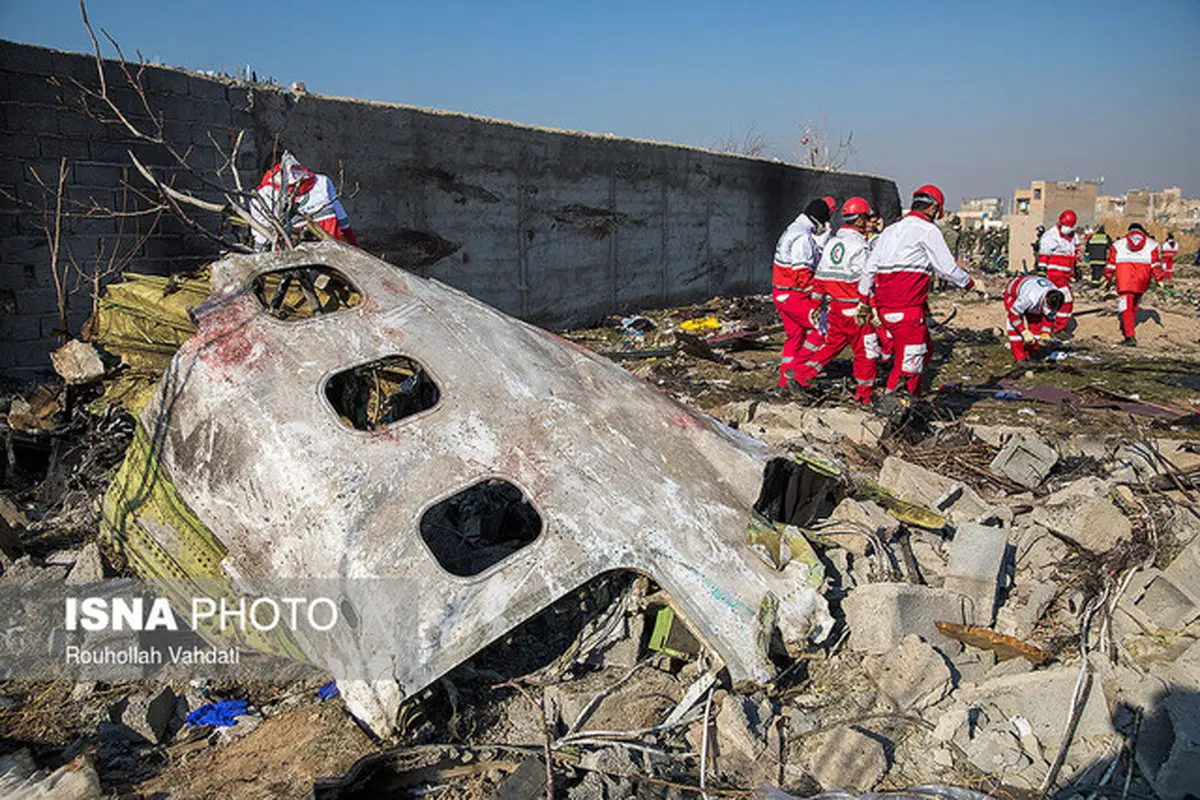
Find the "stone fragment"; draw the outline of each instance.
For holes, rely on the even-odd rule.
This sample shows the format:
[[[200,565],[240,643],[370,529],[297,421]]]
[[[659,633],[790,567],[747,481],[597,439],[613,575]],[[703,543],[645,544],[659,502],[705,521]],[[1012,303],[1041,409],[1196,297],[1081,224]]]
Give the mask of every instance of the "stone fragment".
[[[1036,507],[1031,515],[1034,521],[1076,545],[1093,552],[1106,552],[1120,541],[1129,539],[1132,534],[1132,526],[1129,520],[1107,497],[1109,486],[1104,480],[1088,477],[1080,480],[1049,496],[1043,505]]]
[[[886,540],[899,528],[899,522],[885,512],[883,508],[870,501],[858,501],[848,497],[843,499],[829,516],[829,521],[844,521],[856,526],[861,526]],[[866,555],[870,542],[868,538],[860,533],[848,533],[822,532],[820,537],[859,556]]]
[[[1138,739],[1136,756],[1138,765],[1159,796],[1167,800],[1179,800],[1195,794],[1200,786],[1200,697],[1193,691],[1177,691],[1166,695],[1143,719]]]
[[[852,591],[842,603],[850,630],[849,647],[858,652],[883,653],[899,646],[904,637],[909,634],[916,634],[930,642],[945,643],[958,647],[937,632],[936,621],[963,622],[962,598],[958,593],[924,586],[894,583],[873,583],[859,586]]]
[[[949,559],[945,573],[944,588],[958,593],[970,599],[967,609],[966,617],[971,624],[990,625],[994,616],[998,586],[1007,548],[1007,536],[1003,530],[975,524],[966,524],[957,528],[949,547]]]
[[[105,368],[95,348],[91,344],[72,339],[50,355],[54,370],[70,385],[84,385],[100,379],[105,374]]]
[[[851,726],[841,726],[827,733],[813,737],[812,745],[816,748],[807,756],[807,769],[826,790],[841,789],[857,793],[869,791],[885,777],[888,767],[887,756],[883,745],[879,739]]]
[[[66,585],[80,585],[100,581],[104,579],[104,567],[98,544],[94,542],[88,542],[80,552],[66,578]]]
[[[889,697],[901,710],[914,709],[926,704],[920,701],[938,702],[950,687],[952,674],[944,658],[936,649],[915,634],[909,634],[902,639],[900,646],[879,657],[867,657],[863,663],[864,669],[883,693]]]
[[[997,508],[989,504],[971,487],[894,456],[885,458],[878,483],[904,500],[921,505],[944,514],[954,526],[966,522],[981,521],[996,518],[998,514]]]
[[[1058,460],[1058,455],[1054,448],[1038,437],[1026,434],[1019,434],[1011,437],[990,464],[989,469],[993,474],[1007,478],[1029,489],[1037,488],[1046,478]]]

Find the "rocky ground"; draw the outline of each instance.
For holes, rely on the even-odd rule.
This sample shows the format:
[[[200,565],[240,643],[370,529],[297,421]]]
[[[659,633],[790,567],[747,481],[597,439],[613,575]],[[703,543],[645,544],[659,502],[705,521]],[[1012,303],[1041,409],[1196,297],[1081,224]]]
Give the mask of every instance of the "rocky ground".
[[[573,594],[447,676],[404,707],[398,739],[379,742],[358,728],[337,698],[320,699],[320,682],[279,684],[135,683],[107,685],[7,681],[0,694],[0,795],[87,798],[106,793],[137,797],[472,797],[695,797],[808,795],[837,787],[856,793],[934,784],[1008,797],[1060,796],[1183,797],[1200,785],[1200,394],[1200,329],[1195,293],[1200,282],[1185,269],[1171,292],[1148,295],[1137,349],[1119,348],[1113,299],[1086,291],[1076,305],[1077,328],[1055,357],[1014,366],[1003,339],[1001,303],[950,292],[937,295],[932,393],[904,417],[884,417],[847,401],[848,363],[836,362],[816,400],[775,390],[781,334],[769,298],[716,299],[698,307],[653,311],[568,335],[692,406],[773,445],[837,467],[843,487],[806,532],[819,549],[828,579],[826,595],[840,624],[829,641],[784,662],[773,685],[728,686],[703,644],[652,650],[649,633],[665,599],[644,577],[612,575]],[[9,393],[1,581],[82,580],[115,573],[95,545],[95,503],[129,439],[132,421],[118,410],[96,417],[84,410],[87,389],[48,401],[23,388]],[[232,727],[184,727],[185,712],[218,699],[246,699],[249,711]],[[939,525],[901,522],[861,488],[864,478],[937,515]],[[619,606],[618,632],[597,642],[585,623]],[[994,276],[984,282],[993,297],[1003,288]]]

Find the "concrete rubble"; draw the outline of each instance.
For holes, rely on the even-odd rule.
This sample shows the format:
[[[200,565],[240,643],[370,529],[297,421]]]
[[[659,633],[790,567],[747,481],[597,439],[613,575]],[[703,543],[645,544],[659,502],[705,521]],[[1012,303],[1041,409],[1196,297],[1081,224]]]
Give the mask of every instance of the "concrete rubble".
[[[0,795],[87,798],[150,786],[176,764],[216,773],[229,767],[205,754],[275,752],[309,725],[349,743],[363,725],[374,733],[311,778],[318,797],[354,797],[351,788],[375,774],[397,786],[460,787],[469,779],[497,797],[546,794],[575,798],[643,796],[671,783],[693,791],[758,787],[765,798],[890,791],[924,783],[929,797],[971,798],[1045,786],[1085,794],[1129,780],[1130,796],[1186,797],[1200,781],[1200,517],[1194,513],[1196,450],[1177,430],[1131,444],[1112,436],[1049,431],[1014,413],[997,424],[926,420],[900,437],[889,420],[857,407],[813,406],[771,390],[747,399],[713,393],[702,407],[694,379],[669,390],[656,382],[696,360],[738,373],[757,370],[755,359],[713,359],[675,350],[659,368],[629,367],[497,313],[475,300],[336,244],[224,261],[213,264],[211,291],[170,312],[177,351],[156,391],[137,379],[138,421],[82,508],[103,513],[100,531],[54,536],[44,503],[1,495],[0,590],[26,594],[53,585],[89,587],[115,577],[214,579],[241,595],[263,594],[278,576],[304,574],[335,580],[363,635],[291,643],[321,674],[271,694],[253,682],[181,681],[177,674],[115,684],[94,678],[66,684],[57,701],[81,719],[51,755],[19,751],[0,757]],[[289,323],[302,302],[297,291],[273,310],[264,285],[282,270],[323,268],[343,283],[349,306]],[[13,741],[33,740],[23,711],[41,696],[0,683],[0,725]],[[234,727],[196,730],[187,713],[221,698],[249,698],[252,708]],[[658,317],[617,334],[657,353],[674,324]],[[31,428],[61,424],[47,396],[7,410]],[[108,321],[108,338],[137,361],[138,338]],[[383,399],[345,380],[366,373],[393,392]],[[357,579],[391,581],[386,598],[360,589]],[[88,390],[120,402],[113,375]],[[445,551],[430,529],[451,530],[455,547]],[[510,526],[537,520],[529,537],[513,536]],[[157,303],[161,288],[148,282],[138,290]],[[454,504],[476,486],[491,493]]]
[[[993,473],[1008,478],[1029,489],[1035,489],[1048,477],[1059,457],[1056,450],[1040,438],[1023,434],[1016,434],[1009,439],[989,466]]]

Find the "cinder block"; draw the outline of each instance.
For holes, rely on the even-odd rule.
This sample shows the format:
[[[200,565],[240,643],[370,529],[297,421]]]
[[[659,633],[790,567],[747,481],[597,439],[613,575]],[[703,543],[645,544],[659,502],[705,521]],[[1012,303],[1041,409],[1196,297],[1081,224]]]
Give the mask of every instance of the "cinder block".
[[[126,173],[126,165],[86,161],[79,161],[74,164],[74,183],[80,186],[114,188],[120,187],[123,177]]]
[[[5,41],[0,41],[0,69],[16,73],[29,73],[46,76],[53,74],[53,68],[50,50],[45,48]]]
[[[38,137],[39,157],[44,158],[58,158],[65,157],[72,161],[85,160],[90,157],[88,142],[84,139],[66,138],[58,136],[49,136],[43,135]]]
[[[946,621],[960,624],[964,621],[963,600],[957,592],[924,586],[894,583],[877,583],[863,585],[853,589],[842,604],[850,630],[849,646],[854,650],[862,652],[883,653],[898,647],[907,634],[916,634],[935,645],[954,644],[938,632],[935,621]]]
[[[1007,547],[1007,536],[1004,530],[975,524],[965,524],[958,527],[949,548],[949,559],[945,575],[944,588],[963,595],[972,601],[966,612],[967,620],[973,624],[990,625],[994,616],[998,585]]]
[[[63,91],[62,87],[51,82],[51,78],[43,75],[27,74],[10,74],[7,79],[4,100],[25,104],[35,104],[53,107],[61,106]]]
[[[227,102],[227,87],[225,83],[217,79],[212,79],[195,76],[189,76],[189,94],[195,99],[213,102]]]
[[[191,78],[186,72],[168,68],[148,67],[143,74],[143,83],[148,93],[155,95],[187,95],[190,91]],[[171,98],[163,98],[163,102],[170,102]]]
[[[37,158],[40,153],[39,145],[37,137],[22,133],[15,133],[7,131],[0,133],[0,152],[4,153],[7,158],[14,159],[30,159]]]
[[[1035,436],[1020,434],[1012,436],[990,464],[990,471],[994,474],[1007,478],[1029,489],[1037,488],[1046,478],[1058,460],[1058,455],[1054,448]]]

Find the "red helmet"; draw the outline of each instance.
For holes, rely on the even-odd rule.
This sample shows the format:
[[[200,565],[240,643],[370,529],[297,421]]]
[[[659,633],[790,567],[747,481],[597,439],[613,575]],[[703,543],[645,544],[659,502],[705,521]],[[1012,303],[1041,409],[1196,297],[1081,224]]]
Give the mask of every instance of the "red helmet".
[[[836,212],[836,202],[834,198],[830,196],[826,196],[821,198],[827,206],[831,215]]]
[[[913,199],[928,200],[936,202],[938,209],[937,218],[941,218],[944,212],[945,202],[944,194],[937,186],[930,184],[926,184],[917,188],[913,194]]]
[[[1073,210],[1067,209],[1061,213],[1058,219],[1058,225],[1065,227],[1074,227],[1077,221],[1077,215]]]
[[[852,217],[856,217],[863,214],[871,214],[871,208],[868,202],[862,197],[851,197],[842,205],[841,213],[844,218]]]

